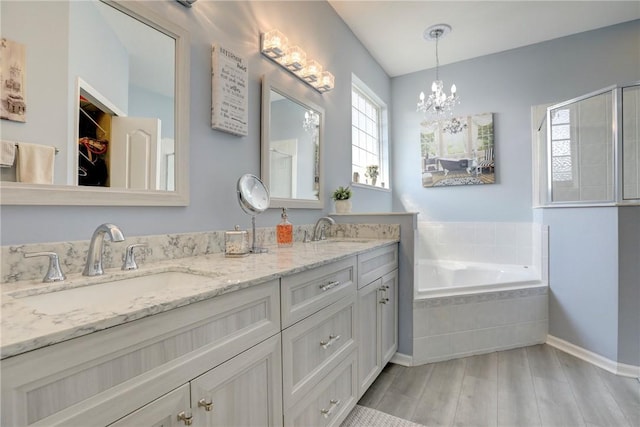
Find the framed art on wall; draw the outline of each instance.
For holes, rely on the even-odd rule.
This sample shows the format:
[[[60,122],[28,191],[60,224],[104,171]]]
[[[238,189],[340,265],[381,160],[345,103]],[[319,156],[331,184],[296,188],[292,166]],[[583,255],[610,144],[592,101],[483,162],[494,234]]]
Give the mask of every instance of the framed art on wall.
[[[0,118],[20,122],[26,122],[26,114],[25,85],[26,73],[25,69],[26,65],[26,46],[3,37],[0,41],[0,101],[1,105],[0,110]]]
[[[495,164],[493,118],[493,113],[486,113],[476,115],[433,121],[424,120],[421,124],[420,142],[421,156],[422,186],[427,188],[466,185],[491,184],[495,183]]]

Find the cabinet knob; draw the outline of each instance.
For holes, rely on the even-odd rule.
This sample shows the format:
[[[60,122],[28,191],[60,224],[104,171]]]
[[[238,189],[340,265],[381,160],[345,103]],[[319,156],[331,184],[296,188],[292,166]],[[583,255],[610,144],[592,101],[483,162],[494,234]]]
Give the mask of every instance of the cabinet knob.
[[[333,410],[342,402],[338,399],[331,399],[330,401],[330,405],[329,409],[321,409],[321,413],[324,418],[329,418],[332,414]]]
[[[334,342],[340,340],[342,336],[338,335],[330,334],[328,340],[321,340],[320,342],[320,346],[321,346],[325,349],[332,346]]]
[[[178,421],[183,421],[186,426],[188,426],[192,425],[193,419],[192,415],[190,414],[188,414],[183,411],[182,410],[177,416]]]
[[[198,401],[198,407],[204,407],[205,411],[209,412],[212,411],[213,407],[213,402],[211,401],[207,402],[206,399],[203,398]]]

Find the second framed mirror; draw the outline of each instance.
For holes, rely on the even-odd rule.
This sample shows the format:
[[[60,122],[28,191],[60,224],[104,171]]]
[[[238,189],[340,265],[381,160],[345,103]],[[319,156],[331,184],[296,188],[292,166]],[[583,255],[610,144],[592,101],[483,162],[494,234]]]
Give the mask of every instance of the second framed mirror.
[[[324,204],[321,174],[322,168],[322,147],[324,116],[324,109],[311,101],[300,92],[286,88],[265,76],[262,81],[262,120],[261,177],[271,194],[271,207],[303,208],[322,209]]]

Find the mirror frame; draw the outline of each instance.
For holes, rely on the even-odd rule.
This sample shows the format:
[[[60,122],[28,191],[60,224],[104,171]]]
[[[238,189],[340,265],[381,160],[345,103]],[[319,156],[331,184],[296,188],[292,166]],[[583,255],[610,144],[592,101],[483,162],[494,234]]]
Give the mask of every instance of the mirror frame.
[[[26,184],[10,182],[0,182],[0,205],[80,205],[103,206],[187,206],[189,202],[189,143],[190,39],[188,31],[137,2],[122,2],[118,0],[100,0],[109,5],[176,40],[175,67],[175,98],[174,102],[175,114],[175,191],[136,190],[87,186]]]
[[[261,131],[261,179],[268,189],[270,186],[270,155],[269,146],[270,142],[271,92],[273,90],[308,109],[312,109],[320,113],[319,136],[319,147],[318,149],[319,163],[318,167],[320,172],[318,194],[320,195],[318,200],[305,199],[277,198],[271,197],[271,201],[270,208],[293,208],[324,209],[323,161],[324,129],[325,113],[324,109],[308,99],[305,90],[307,87],[300,88],[298,84],[293,87],[290,85],[286,88],[281,84],[270,77],[263,75],[262,80]]]

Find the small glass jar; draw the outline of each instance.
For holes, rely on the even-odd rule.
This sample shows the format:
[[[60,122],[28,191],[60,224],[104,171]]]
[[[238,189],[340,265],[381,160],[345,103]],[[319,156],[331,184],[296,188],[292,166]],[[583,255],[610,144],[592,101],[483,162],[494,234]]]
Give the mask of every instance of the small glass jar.
[[[240,226],[236,225],[234,231],[225,231],[225,257],[243,257],[249,255],[250,251],[249,238],[249,233],[245,230],[240,230]]]

